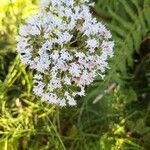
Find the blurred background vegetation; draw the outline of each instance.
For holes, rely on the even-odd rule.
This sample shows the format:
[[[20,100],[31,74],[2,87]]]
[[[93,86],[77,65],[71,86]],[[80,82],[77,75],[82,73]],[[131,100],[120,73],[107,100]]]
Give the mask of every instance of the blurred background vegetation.
[[[150,0],[95,0],[95,7],[91,8],[91,12],[111,30],[115,44],[115,54],[112,60],[110,60],[110,69],[107,71],[105,81],[101,81],[98,77],[91,86],[87,88],[85,97],[79,99],[77,107],[70,107],[62,108],[43,103],[36,97],[32,93],[32,72],[26,67],[21,65],[15,49],[16,45],[15,38],[17,34],[19,25],[24,22],[25,18],[35,13],[37,9],[39,0],[0,0],[0,150],[150,150]]]

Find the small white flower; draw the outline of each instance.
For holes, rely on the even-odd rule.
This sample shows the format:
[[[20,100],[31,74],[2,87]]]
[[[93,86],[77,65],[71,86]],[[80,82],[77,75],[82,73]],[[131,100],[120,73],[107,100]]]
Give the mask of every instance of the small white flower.
[[[75,98],[70,98],[72,97],[68,98],[68,104],[71,106],[75,106],[77,104],[75,100],[73,99]]]
[[[63,107],[64,106],[66,106],[66,100],[65,99],[61,99],[58,101],[59,105]]]
[[[60,56],[63,60],[67,60],[68,61],[73,59],[71,55],[65,50],[61,50],[61,56]]]
[[[48,0],[41,0],[40,5],[42,8],[47,7],[50,3],[50,1]]]
[[[52,59],[55,61],[57,61],[59,57],[59,52],[57,51],[56,50],[52,56]]]
[[[71,79],[69,77],[65,76],[64,81],[65,84],[67,85],[71,85]]]
[[[90,39],[85,42],[87,42],[87,46],[90,48],[95,48],[99,46],[99,43],[94,39]]]
[[[113,52],[114,42],[112,41],[103,41],[101,46],[103,53],[107,53],[108,56],[112,57],[113,56]]]
[[[31,29],[31,31],[30,31],[33,36],[38,35],[40,35],[40,31],[38,27],[36,26],[32,26]]]
[[[45,85],[42,81],[38,81],[34,80],[34,83],[38,84],[34,86],[33,91],[36,95],[41,96],[43,93]]]
[[[74,77],[79,77],[81,73],[80,66],[78,64],[72,63],[69,69],[69,73]]]
[[[86,57],[86,55],[82,52],[76,52],[75,56],[78,58],[82,58],[81,59]]]
[[[20,36],[26,36],[30,33],[28,33],[29,29],[28,26],[22,25],[19,27],[19,30]]]
[[[42,75],[40,74],[36,74],[33,78],[36,80],[42,80]]]

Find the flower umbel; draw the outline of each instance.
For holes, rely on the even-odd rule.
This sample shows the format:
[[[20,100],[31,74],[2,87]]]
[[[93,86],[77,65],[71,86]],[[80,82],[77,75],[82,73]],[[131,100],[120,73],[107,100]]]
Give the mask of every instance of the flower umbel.
[[[110,40],[111,38],[111,34],[102,23],[97,21],[90,12],[89,5],[89,0],[41,0],[40,8],[38,13],[30,18],[27,19],[25,24],[20,26],[19,30],[19,34],[17,37],[17,50],[20,55],[21,60],[22,64],[29,65],[30,68],[36,70],[36,74],[34,76],[34,85],[33,90],[36,95],[41,97],[45,101],[55,104],[63,106],[70,105],[76,105],[76,96],[85,96],[85,87],[93,82],[96,76],[99,74],[103,76],[103,74],[108,66],[107,61],[108,58],[113,56],[113,50],[114,42]]]

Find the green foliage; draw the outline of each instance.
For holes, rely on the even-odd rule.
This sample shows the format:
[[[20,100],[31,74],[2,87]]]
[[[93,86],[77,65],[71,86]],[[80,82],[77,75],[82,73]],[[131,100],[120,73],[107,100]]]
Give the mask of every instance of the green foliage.
[[[133,57],[132,57],[134,52],[140,53],[139,52],[140,44],[144,38],[148,36],[150,31],[150,1],[146,0],[142,2],[142,1],[138,0],[126,1],[118,0],[116,4],[112,4],[112,8],[108,3],[106,8],[102,5],[105,3],[101,3],[97,5],[96,6],[96,12],[99,14],[100,7],[102,6],[104,7],[106,12],[108,12],[108,16],[105,17],[109,28],[110,28],[113,33],[113,35],[116,40],[116,55],[115,53],[116,58],[114,61],[113,66],[112,73],[118,71],[122,73],[123,77],[126,76],[127,68],[127,66],[132,67],[134,62]],[[116,59],[118,59],[120,60],[116,60]]]
[[[18,27],[24,20],[28,16],[36,12],[37,2],[30,0],[18,0],[14,1],[8,0],[0,0],[0,51],[0,150],[52,150],[138,150],[148,150],[150,147],[150,75],[150,42],[149,38],[150,34],[150,0],[104,0],[96,0],[96,5],[91,10],[96,16],[106,24],[113,34],[113,38],[116,44],[114,57],[110,62],[110,68],[107,73],[105,81],[102,81],[98,78],[91,86],[87,88],[86,95],[88,96],[79,99],[77,107],[72,107],[60,108],[43,103],[40,99],[32,94],[32,72],[26,67],[21,65],[18,57],[15,51],[15,37],[17,33]]]
[[[149,149],[150,145],[149,141],[150,137],[150,128],[148,119],[149,119],[150,114],[149,110],[150,106],[149,95],[150,90],[149,83],[149,56],[150,48],[149,50],[150,20],[150,1],[147,0],[143,1],[137,0],[127,1],[118,0],[114,5],[113,0],[111,6],[107,3],[111,2],[109,0],[105,2],[107,4],[98,2],[94,10],[99,18],[103,18],[113,33],[113,36],[116,42],[115,56],[112,62],[111,68],[109,72],[106,80],[117,83],[120,88],[118,95],[120,100],[123,98],[124,103],[123,110],[123,119],[119,119],[121,123],[117,122],[117,126],[114,124],[112,131],[107,133],[102,136],[100,144],[102,146],[101,149],[141,149]],[[121,129],[122,133],[116,134],[116,131]]]

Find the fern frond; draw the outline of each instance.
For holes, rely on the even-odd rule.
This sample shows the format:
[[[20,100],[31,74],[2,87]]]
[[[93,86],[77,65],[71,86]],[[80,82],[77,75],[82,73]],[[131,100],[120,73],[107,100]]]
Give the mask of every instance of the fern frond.
[[[125,77],[127,72],[126,68],[127,66],[132,67],[134,59],[133,58],[133,54],[136,50],[137,53],[139,50],[140,45],[143,39],[147,36],[150,31],[150,1],[148,0],[144,0],[142,4],[140,0],[134,0],[130,1],[124,0],[125,1],[119,0],[117,2],[118,7],[116,10],[116,7],[112,5],[112,6],[107,8],[107,11],[111,20],[106,20],[107,24],[113,33],[114,38],[116,43],[115,56],[113,60],[113,61],[110,72],[110,78],[111,78],[113,74],[119,71]],[[99,2],[99,9],[97,7],[96,10],[102,9]],[[108,1],[111,3],[111,0]]]

